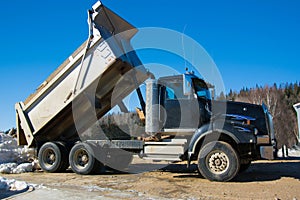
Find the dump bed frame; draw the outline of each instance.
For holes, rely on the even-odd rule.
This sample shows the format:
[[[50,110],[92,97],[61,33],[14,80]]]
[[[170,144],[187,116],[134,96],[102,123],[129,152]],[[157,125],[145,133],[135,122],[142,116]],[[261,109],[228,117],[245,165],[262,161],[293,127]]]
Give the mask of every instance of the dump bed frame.
[[[131,38],[137,33],[137,29],[107,8],[103,6],[101,2],[97,2],[89,12],[89,17],[90,33],[89,38],[44,81],[34,94],[30,95],[24,102],[20,102],[15,105],[16,113],[17,133],[19,145],[35,146],[39,143],[58,139],[63,140],[77,140],[79,132],[83,132],[95,122],[95,120],[103,116],[114,106],[118,104],[120,99],[112,100],[112,94],[115,86],[122,78],[126,73],[134,69],[136,70],[135,75],[139,73],[146,74],[146,70],[143,67],[140,61],[130,44]],[[146,76],[140,76],[135,78],[135,82],[128,85],[118,94],[116,98],[121,98],[125,97],[129,94],[141,83],[146,79]],[[91,110],[96,112],[94,117],[89,114]],[[76,108],[76,115],[74,120],[74,108]]]

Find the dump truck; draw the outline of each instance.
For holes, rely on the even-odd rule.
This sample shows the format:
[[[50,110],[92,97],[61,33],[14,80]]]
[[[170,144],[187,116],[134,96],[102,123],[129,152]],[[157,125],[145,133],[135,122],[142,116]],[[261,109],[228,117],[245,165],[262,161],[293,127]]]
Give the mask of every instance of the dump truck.
[[[156,78],[145,68],[133,48],[130,42],[138,30],[99,1],[88,11],[89,37],[58,69],[51,74],[38,89],[23,102],[15,103],[18,144],[36,148],[39,162],[42,169],[47,172],[58,172],[63,171],[70,167],[77,174],[89,174],[99,172],[107,166],[120,170],[126,170],[134,155],[138,155],[141,159],[148,160],[174,162],[187,161],[187,166],[196,161],[200,173],[206,178],[212,181],[228,181],[247,168],[253,160],[262,159],[273,159],[276,148],[272,118],[266,106],[235,102],[218,101],[211,98],[211,91],[206,82],[190,71],[183,74]],[[149,137],[109,138],[99,129],[99,135],[90,133],[90,129],[99,119],[107,114],[114,106],[119,106],[121,111],[128,111],[122,100],[134,91],[138,94],[141,109],[138,110],[144,135]],[[146,83],[146,93],[141,92],[140,85]]]

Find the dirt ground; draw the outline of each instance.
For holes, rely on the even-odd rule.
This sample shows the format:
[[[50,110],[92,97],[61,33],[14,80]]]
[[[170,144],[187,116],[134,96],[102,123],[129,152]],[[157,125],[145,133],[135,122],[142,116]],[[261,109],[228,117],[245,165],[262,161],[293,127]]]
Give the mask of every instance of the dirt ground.
[[[211,182],[201,177],[197,172],[196,165],[192,165],[188,171],[185,164],[172,164],[162,170],[158,170],[136,174],[119,173],[114,171],[109,171],[100,175],[92,175],[84,176],[75,174],[71,172],[51,174],[40,172],[22,174],[0,175],[6,178],[11,179],[22,180],[32,184],[37,184],[34,191],[11,196],[11,194],[6,194],[3,198],[27,200],[25,199],[73,199],[71,200],[80,199],[274,199],[283,199],[300,200],[300,159],[292,159],[288,160],[262,161],[255,162],[250,166],[248,170],[240,174],[233,180],[227,183]]]

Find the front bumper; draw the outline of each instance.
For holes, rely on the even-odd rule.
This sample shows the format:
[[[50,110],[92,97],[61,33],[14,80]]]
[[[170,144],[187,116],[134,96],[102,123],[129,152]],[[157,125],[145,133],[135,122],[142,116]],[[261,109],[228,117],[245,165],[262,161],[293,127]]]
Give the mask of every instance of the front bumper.
[[[273,160],[274,158],[274,147],[272,146],[260,146],[260,156],[262,159]]]

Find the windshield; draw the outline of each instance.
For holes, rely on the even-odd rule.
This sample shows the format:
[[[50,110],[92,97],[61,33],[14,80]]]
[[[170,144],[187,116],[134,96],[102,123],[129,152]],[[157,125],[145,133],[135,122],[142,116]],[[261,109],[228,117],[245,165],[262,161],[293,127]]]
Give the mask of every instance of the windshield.
[[[202,98],[206,99],[211,100],[211,97],[210,92],[206,84],[203,80],[197,79],[193,79],[193,83],[195,92],[198,98]]]

